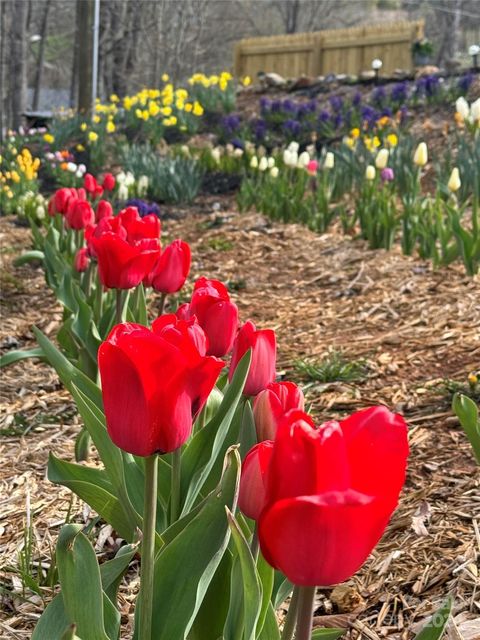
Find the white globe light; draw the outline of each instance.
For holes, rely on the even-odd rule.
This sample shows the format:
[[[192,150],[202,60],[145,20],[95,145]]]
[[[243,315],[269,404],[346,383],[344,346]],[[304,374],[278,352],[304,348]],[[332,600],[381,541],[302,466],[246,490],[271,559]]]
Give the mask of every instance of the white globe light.
[[[479,54],[480,52],[480,46],[474,44],[470,46],[468,51],[470,56],[475,56]]]
[[[372,61],[371,65],[373,70],[378,70],[382,68],[383,64],[382,60],[376,58]]]

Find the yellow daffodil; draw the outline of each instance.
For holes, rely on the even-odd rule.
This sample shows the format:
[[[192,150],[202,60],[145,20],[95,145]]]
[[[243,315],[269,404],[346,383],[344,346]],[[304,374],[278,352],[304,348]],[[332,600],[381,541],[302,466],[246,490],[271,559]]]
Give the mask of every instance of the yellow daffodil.
[[[204,111],[203,107],[201,105],[198,101],[195,101],[193,105],[193,109],[192,111],[194,116],[199,116],[203,115]]]
[[[387,141],[390,146],[392,147],[396,147],[398,143],[398,136],[394,133],[390,133],[387,137]]]
[[[106,129],[107,133],[111,133],[115,132],[116,128],[116,127],[113,121],[108,121],[106,127]]]
[[[244,87],[248,87],[251,83],[252,81],[250,77],[251,76],[246,76],[242,79],[242,83]]]
[[[96,142],[98,139],[98,134],[94,131],[90,131],[88,134],[88,138],[90,142]]]
[[[165,83],[169,81],[169,75],[166,73],[164,73],[161,77],[162,81],[165,82]]]
[[[53,143],[55,139],[53,135],[49,133],[45,133],[43,137],[43,140],[49,144],[53,144]]]

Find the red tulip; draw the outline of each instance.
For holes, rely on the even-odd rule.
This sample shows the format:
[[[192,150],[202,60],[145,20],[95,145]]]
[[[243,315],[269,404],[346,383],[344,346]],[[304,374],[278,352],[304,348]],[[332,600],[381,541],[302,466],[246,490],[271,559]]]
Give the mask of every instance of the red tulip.
[[[90,173],[86,173],[84,177],[84,187],[87,192],[92,195],[95,194],[98,185],[96,180],[94,176]]]
[[[247,517],[258,520],[263,509],[265,501],[266,485],[266,479],[274,443],[270,440],[266,440],[256,445],[250,450],[242,464],[242,468],[238,504],[239,508]]]
[[[90,260],[87,247],[83,247],[78,250],[75,257],[74,262],[74,267],[77,272],[84,272],[88,267]]]
[[[56,191],[53,197],[53,207],[56,213],[66,214],[68,207],[69,202],[72,198],[77,199],[76,189],[70,188],[61,188]]]
[[[96,217],[97,223],[104,218],[111,217],[113,216],[113,210],[112,206],[108,201],[104,200],[100,200],[97,205],[96,210]]]
[[[147,286],[152,286],[155,290],[164,294],[174,293],[180,290],[183,286],[190,270],[191,256],[191,252],[188,243],[179,240],[175,240],[162,251],[157,261],[152,270],[146,279]]]
[[[205,332],[209,342],[208,354],[220,357],[224,356],[231,351],[238,328],[238,308],[230,299],[227,288],[221,282],[203,277],[196,281],[190,304],[181,305],[177,312],[178,317],[189,318],[195,316]]]
[[[102,392],[108,432],[112,440],[117,446],[130,453],[141,456],[171,452],[182,446],[190,436],[193,421],[203,407],[217,379],[223,364],[220,360],[203,355],[198,348],[194,338],[199,328],[192,333],[193,322],[179,321],[173,314],[159,319],[150,330],[143,326],[131,323],[117,325],[100,347],[98,357],[102,386]]]
[[[90,203],[84,200],[78,200],[70,199],[68,205],[68,209],[65,217],[68,225],[71,229],[79,230],[83,229],[87,226],[93,224],[95,219],[95,215]]]
[[[230,381],[239,362],[248,349],[252,349],[252,354],[250,368],[244,388],[244,394],[254,396],[267,387],[269,383],[273,382],[275,377],[276,353],[276,341],[275,332],[269,329],[257,331],[253,322],[247,321],[240,330],[237,336],[234,344],[229,374]]]
[[[98,260],[99,278],[103,285],[108,288],[125,289],[133,288],[139,285],[151,270],[159,254],[159,240],[147,239],[131,243],[115,233],[111,232],[103,233],[96,238],[95,232],[89,239],[89,245],[91,252]]]
[[[260,392],[254,401],[253,410],[258,441],[269,440],[274,440],[276,435],[279,422],[288,411],[294,409],[304,410],[304,395],[300,388],[293,382],[275,382],[269,384],[266,389]]]
[[[112,191],[115,187],[116,182],[115,178],[112,173],[106,173],[104,176],[102,185],[105,190],[108,191]]]
[[[259,520],[259,540],[264,557],[274,567],[281,570],[292,583],[303,586],[330,586],[347,580],[360,568],[382,535],[395,508],[405,479],[408,450],[407,429],[403,418],[390,412],[384,407],[373,407],[353,414],[342,422],[330,421],[316,429],[308,416],[300,411],[290,411],[279,425],[268,471],[265,504]]]
[[[150,214],[142,218],[139,214],[137,207],[128,207],[120,212],[119,217],[127,232],[129,241],[134,241],[147,238],[151,238],[158,239],[160,236],[161,227],[159,218],[154,214]]]

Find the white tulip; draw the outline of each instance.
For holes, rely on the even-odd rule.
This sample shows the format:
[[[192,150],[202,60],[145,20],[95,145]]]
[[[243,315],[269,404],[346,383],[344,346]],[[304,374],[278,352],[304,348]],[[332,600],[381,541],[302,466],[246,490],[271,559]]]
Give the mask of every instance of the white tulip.
[[[381,170],[385,168],[387,166],[389,157],[389,150],[384,148],[382,148],[378,153],[375,160],[375,164],[377,168]]]
[[[427,146],[425,142],[420,142],[415,151],[413,161],[418,166],[425,166],[428,161],[428,150]]]
[[[268,168],[272,169],[275,165],[275,158],[273,157],[269,157],[267,163],[268,161]]]
[[[299,143],[294,141],[293,141],[287,146],[288,150],[298,154],[299,148]]]
[[[239,148],[235,148],[233,155],[237,158],[241,158],[242,157],[244,153],[243,149]]]
[[[329,169],[333,169],[335,160],[333,152],[327,152],[324,163],[324,168]]]
[[[254,168],[254,169],[258,168],[258,160],[257,156],[253,155],[250,161],[250,168]]]
[[[461,186],[461,182],[460,177],[459,170],[456,166],[452,171],[448,182],[448,188],[451,192],[455,192],[459,190]]]
[[[456,109],[456,110],[460,115],[463,120],[469,119],[468,118],[470,114],[470,109],[469,105],[467,101],[464,97],[459,97],[456,101],[455,105]]]
[[[275,166],[270,169],[270,174],[272,178],[277,178],[279,174],[279,170],[278,167]]]
[[[372,165],[368,165],[366,169],[365,176],[366,179],[370,181],[374,180],[376,175],[376,171],[374,166]]]
[[[470,111],[472,119],[475,122],[480,119],[480,98],[476,100],[471,104]]]
[[[267,170],[268,166],[268,161],[266,157],[264,155],[260,160],[258,166],[259,170],[262,171],[262,172]]]
[[[310,161],[310,157],[308,153],[309,152],[303,151],[298,158],[298,161],[297,166],[300,168],[305,168],[308,164]]]

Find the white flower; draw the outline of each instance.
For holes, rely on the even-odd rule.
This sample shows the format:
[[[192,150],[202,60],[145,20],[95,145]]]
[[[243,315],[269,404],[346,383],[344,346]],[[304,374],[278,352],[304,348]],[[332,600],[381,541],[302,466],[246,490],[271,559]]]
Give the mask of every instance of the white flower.
[[[234,146],[231,143],[227,143],[225,147],[226,154],[230,156],[233,155],[234,150]]]
[[[470,109],[469,105],[467,101],[464,97],[459,97],[456,101],[455,106],[457,111],[463,120],[469,119],[468,118],[470,114]]]
[[[459,170],[456,166],[452,171],[447,185],[449,190],[452,192],[455,192],[459,190],[461,186],[461,182],[460,177]]]
[[[135,178],[133,174],[131,172],[127,172],[125,179],[125,184],[127,187],[135,184]]]
[[[471,104],[470,111],[472,119],[474,122],[478,120],[480,120],[480,98],[476,100]]]
[[[241,158],[242,157],[244,152],[243,149],[239,148],[235,148],[233,155],[237,158]]]
[[[121,171],[116,176],[116,178],[117,184],[121,185],[125,183],[126,176],[125,172]]]
[[[181,151],[184,155],[188,156],[190,155],[190,151],[188,146],[184,144],[184,145],[181,146]]]
[[[86,172],[87,170],[85,164],[79,164],[77,168],[77,170],[81,175],[82,177]]]
[[[414,163],[418,166],[425,166],[428,161],[428,151],[427,146],[425,142],[421,142],[417,147],[414,154],[414,159],[413,157]]]
[[[270,169],[270,174],[272,178],[277,178],[279,174],[279,170],[278,167],[275,166]]]
[[[376,167],[381,170],[387,167],[389,156],[389,150],[385,148],[381,148],[383,149],[380,149],[376,157],[375,162]]]
[[[298,158],[298,162],[297,166],[300,168],[305,168],[308,164],[310,161],[310,157],[308,153],[309,152],[303,151]]]
[[[137,185],[137,192],[139,196],[142,196],[146,194],[148,187],[149,183],[149,179],[146,175],[142,175],[138,180]]]
[[[283,155],[283,161],[285,165],[291,167],[295,167],[297,164],[298,160],[298,156],[297,152],[288,148],[284,150]]]
[[[374,166],[372,165],[368,165],[366,169],[365,176],[366,179],[370,181],[374,180],[376,175],[376,171]]]
[[[38,219],[42,219],[45,218],[45,208],[42,206],[37,206],[36,209],[36,216]]]
[[[219,148],[217,147],[215,147],[215,148],[211,150],[211,155],[214,161],[218,164],[220,161],[221,156],[221,152]]]
[[[72,162],[68,162],[67,165],[67,170],[70,172],[75,173],[77,170],[77,166],[76,164]]]
[[[250,161],[250,168],[254,168],[254,169],[258,168],[258,160],[257,156],[253,155]]]
[[[118,189],[118,196],[119,200],[127,200],[129,195],[128,189],[127,187],[124,183],[120,183]]]
[[[324,163],[324,168],[329,169],[333,169],[334,167],[334,161],[335,163],[334,154],[331,152],[327,152]]]
[[[287,149],[290,151],[298,154],[299,147],[299,143],[293,141],[288,145]]]
[[[268,167],[268,161],[266,157],[264,155],[260,160],[259,164],[258,165],[258,169],[263,172],[264,171],[266,171]]]

